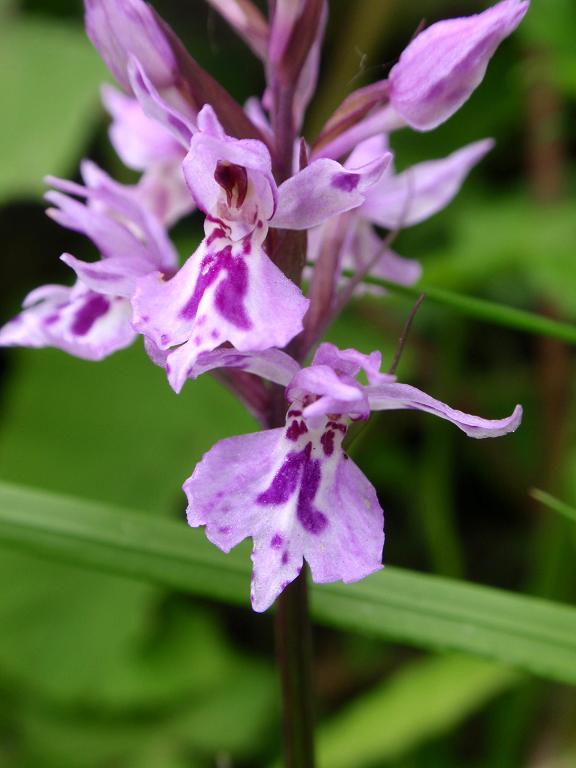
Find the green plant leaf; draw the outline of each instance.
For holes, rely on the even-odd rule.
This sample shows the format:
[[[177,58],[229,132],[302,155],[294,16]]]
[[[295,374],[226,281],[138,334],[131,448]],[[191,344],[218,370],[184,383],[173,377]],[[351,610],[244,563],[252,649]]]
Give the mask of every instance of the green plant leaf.
[[[518,674],[509,668],[483,660],[459,655],[439,656],[407,665],[390,680],[384,682],[364,694],[319,728],[318,736],[318,761],[320,768],[344,768],[380,765],[385,761],[395,759],[426,740],[452,728],[518,679]]]
[[[576,608],[480,586],[471,585],[389,567],[357,584],[315,586],[312,595],[312,613],[319,622],[350,631],[385,637],[427,648],[452,649],[501,661],[545,677],[576,684]],[[2,484],[0,488],[0,542],[91,567],[146,580],[227,602],[248,605],[248,576],[250,567],[246,545],[225,556],[208,542],[201,531],[188,530],[184,522],[154,518],[138,513]]]
[[[576,509],[545,492],[534,488],[531,492],[532,497],[552,510],[564,516],[573,522],[576,522]]]
[[[471,297],[450,291],[425,285],[411,286],[402,286],[382,279],[371,277],[365,277],[364,283],[384,287],[390,291],[416,300],[421,294],[425,294],[428,301],[447,307],[472,318],[504,327],[537,335],[545,336],[576,344],[576,325],[550,319],[533,313],[490,301]]]
[[[6,19],[0,30],[0,91],[2,95],[2,119],[0,123],[0,202],[16,197],[37,196],[43,191],[43,177],[47,174],[64,174],[70,172],[77,162],[99,109],[99,84],[106,76],[105,68],[80,28],[47,21],[20,16]]]

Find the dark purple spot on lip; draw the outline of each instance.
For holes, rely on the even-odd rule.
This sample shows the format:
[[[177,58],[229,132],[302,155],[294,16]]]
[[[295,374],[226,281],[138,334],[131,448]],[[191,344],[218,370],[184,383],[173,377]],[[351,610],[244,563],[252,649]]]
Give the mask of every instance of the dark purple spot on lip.
[[[228,526],[223,526],[218,528],[218,532],[222,534],[228,534],[230,531],[230,527]]]
[[[281,562],[284,566],[285,565],[289,562],[289,553],[286,551],[284,551],[281,558]]]
[[[323,447],[324,452],[326,456],[331,456],[334,451],[334,432],[331,430],[329,430],[323,434],[320,441]]]
[[[240,208],[245,200],[248,188],[248,177],[246,169],[242,166],[224,161],[218,161],[216,167],[214,174],[214,179],[224,190],[226,194],[228,206],[233,207]]]
[[[286,431],[286,438],[292,441],[297,441],[300,436],[308,432],[308,428],[303,420],[299,422],[295,418],[292,422]]]
[[[60,313],[56,312],[45,318],[44,323],[46,326],[51,325],[57,322],[60,318]]]
[[[276,533],[272,538],[270,542],[270,546],[274,549],[278,549],[282,546],[283,542],[283,537]]]
[[[99,294],[93,294],[79,309],[74,318],[71,329],[72,333],[77,336],[85,336],[91,329],[96,321],[107,313],[111,303],[103,296]]]
[[[353,192],[358,186],[360,179],[360,175],[355,173],[338,173],[333,176],[331,182],[332,186],[345,192]]]

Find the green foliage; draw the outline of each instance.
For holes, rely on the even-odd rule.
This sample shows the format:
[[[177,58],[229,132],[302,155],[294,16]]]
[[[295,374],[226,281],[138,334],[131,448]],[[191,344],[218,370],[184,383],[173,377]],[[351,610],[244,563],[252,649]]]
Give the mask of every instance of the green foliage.
[[[313,588],[312,613],[321,622],[344,629],[384,638],[389,637],[425,647],[455,649],[506,662],[540,675],[567,682],[576,682],[576,609],[522,596],[388,567],[383,571],[353,585],[332,584]],[[249,564],[244,547],[226,556],[208,543],[200,531],[187,531],[184,523],[148,517],[137,513],[5,485],[0,488],[0,541],[55,558],[186,590],[192,593],[246,605]]]
[[[0,202],[16,198],[38,196],[44,189],[42,178],[48,174],[59,175],[72,173],[77,163],[98,112],[98,87],[105,75],[105,70],[97,55],[87,44],[82,30],[49,21],[20,18],[15,15],[2,22],[0,29],[0,92],[2,96],[2,119],[0,123]]]
[[[429,659],[406,665],[390,679],[378,685],[329,720],[319,732],[318,761],[321,768],[344,768],[382,765],[382,761],[389,761],[416,747],[419,743],[454,727],[496,695],[514,683],[518,677],[510,669],[477,659],[455,655],[428,658]]]

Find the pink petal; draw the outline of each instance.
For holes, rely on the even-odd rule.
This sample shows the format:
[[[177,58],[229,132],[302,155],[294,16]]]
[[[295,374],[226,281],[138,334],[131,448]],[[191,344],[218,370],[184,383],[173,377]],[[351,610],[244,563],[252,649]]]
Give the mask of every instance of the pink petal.
[[[365,198],[366,190],[377,182],[391,159],[391,153],[386,153],[365,166],[351,170],[345,168],[334,160],[326,159],[317,160],[282,184],[278,191],[279,196],[277,210],[270,222],[272,226],[283,229],[306,229],[315,226],[336,215],[360,206]]]
[[[399,61],[390,73],[390,101],[395,109],[411,127],[423,131],[433,129],[446,120],[463,105],[483,79],[489,61],[501,42],[517,28],[529,8],[529,0],[504,0],[480,14],[438,22],[419,34],[402,53]]]
[[[483,419],[454,409],[411,386],[398,383],[384,383],[376,386],[368,387],[366,392],[372,410],[384,410],[407,409],[424,411],[450,421],[469,436],[474,438],[497,437],[515,431],[521,422],[522,414],[522,407],[517,405],[512,414],[507,418],[496,420]]]
[[[386,176],[366,193],[366,200],[361,209],[361,214],[374,223],[390,229],[396,229],[411,226],[425,220],[438,212],[448,205],[456,195],[469,172],[487,153],[493,146],[493,140],[487,139],[466,146],[443,159],[418,164],[395,176]]]

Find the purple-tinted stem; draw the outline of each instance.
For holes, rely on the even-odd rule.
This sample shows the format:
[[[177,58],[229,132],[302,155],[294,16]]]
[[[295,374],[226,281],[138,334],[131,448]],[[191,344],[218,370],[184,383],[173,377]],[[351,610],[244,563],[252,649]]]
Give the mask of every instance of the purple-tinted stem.
[[[286,768],[314,768],[313,706],[311,684],[311,633],[308,608],[307,581],[307,568],[305,564],[300,575],[285,589],[277,600],[276,608],[275,627],[277,660],[280,669],[283,701],[283,726],[284,764]]]

